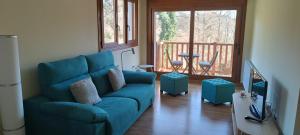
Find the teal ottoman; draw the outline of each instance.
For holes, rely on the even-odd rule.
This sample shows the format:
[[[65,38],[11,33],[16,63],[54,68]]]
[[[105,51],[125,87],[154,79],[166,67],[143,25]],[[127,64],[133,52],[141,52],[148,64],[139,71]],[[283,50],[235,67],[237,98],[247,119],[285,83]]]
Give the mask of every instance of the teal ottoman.
[[[179,94],[183,92],[186,94],[188,93],[188,76],[186,75],[180,74],[176,72],[171,72],[173,73],[169,73],[161,75],[160,79],[160,83],[161,93],[164,91],[168,93],[169,94],[174,95],[174,96]]]
[[[203,80],[202,83],[202,100],[206,99],[214,104],[218,104],[228,102],[232,103],[232,95],[235,91],[235,84],[226,80],[217,78],[218,79],[211,79]]]

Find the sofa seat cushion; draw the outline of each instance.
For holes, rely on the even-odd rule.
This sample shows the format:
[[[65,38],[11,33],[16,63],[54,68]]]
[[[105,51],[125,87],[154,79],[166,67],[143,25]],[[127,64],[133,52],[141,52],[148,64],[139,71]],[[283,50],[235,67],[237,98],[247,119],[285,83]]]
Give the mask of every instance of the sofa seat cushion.
[[[143,110],[149,106],[152,102],[154,95],[154,85],[148,84],[129,84],[119,90],[115,92],[105,95],[105,97],[125,97],[129,98],[134,99],[138,102],[138,107],[139,111],[142,110]]]
[[[108,116],[108,125],[110,130],[107,132],[111,132],[111,134],[115,135],[119,135],[124,134],[124,133],[131,125],[134,120],[135,122],[135,120],[138,115],[138,110],[137,106],[138,106],[136,101],[132,99],[128,98],[118,97],[105,97],[101,99],[103,100],[94,106],[96,106],[101,108],[102,109],[107,112]]]

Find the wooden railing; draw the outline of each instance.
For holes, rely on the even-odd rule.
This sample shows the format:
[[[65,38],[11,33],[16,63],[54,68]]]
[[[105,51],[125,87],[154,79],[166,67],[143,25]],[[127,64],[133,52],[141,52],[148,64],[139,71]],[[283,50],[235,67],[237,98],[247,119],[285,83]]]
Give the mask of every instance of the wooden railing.
[[[213,67],[211,68],[210,73],[212,75],[231,76],[234,45],[232,44],[207,43],[194,43],[193,46],[193,52],[194,54],[198,54],[200,57],[195,58],[193,61],[193,66],[196,70],[196,73],[201,73],[201,69],[198,63],[202,61],[209,61],[212,59],[213,55],[217,50],[219,54],[217,58]],[[174,60],[181,61],[184,63],[182,71],[189,64],[183,59],[185,58],[180,57],[179,54],[184,53],[188,53],[189,51],[189,43],[185,42],[164,42],[160,43],[156,43],[155,58],[156,56],[155,67],[156,71],[166,72],[171,71],[172,71],[172,68],[168,59],[167,60],[167,55],[165,51],[168,49],[171,60]]]

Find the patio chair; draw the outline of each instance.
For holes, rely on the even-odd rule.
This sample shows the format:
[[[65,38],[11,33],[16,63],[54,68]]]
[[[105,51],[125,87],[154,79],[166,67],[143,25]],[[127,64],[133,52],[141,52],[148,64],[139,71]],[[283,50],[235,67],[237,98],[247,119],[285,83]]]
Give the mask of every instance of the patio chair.
[[[169,53],[168,49],[167,48],[166,52],[168,60],[170,63],[172,67],[172,71],[178,72],[178,71],[181,67],[182,69],[183,63],[182,61],[176,61],[175,59],[175,61],[171,59]]]
[[[209,75],[209,71],[214,64],[218,55],[219,52],[217,50],[216,52],[213,56],[213,58],[209,61],[205,61],[199,62],[199,66],[200,66],[202,70],[201,75],[207,75],[205,74]]]

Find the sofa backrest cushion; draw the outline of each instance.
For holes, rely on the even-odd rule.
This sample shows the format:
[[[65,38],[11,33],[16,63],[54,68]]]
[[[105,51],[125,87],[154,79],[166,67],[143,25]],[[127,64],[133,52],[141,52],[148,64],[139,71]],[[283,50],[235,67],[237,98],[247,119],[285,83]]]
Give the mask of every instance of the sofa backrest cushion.
[[[112,87],[112,86],[109,80],[108,73],[110,68],[106,68],[108,69],[104,69],[97,71],[99,72],[95,72],[90,74],[93,81],[97,89],[98,93],[100,96],[100,97],[108,93],[113,92]]]
[[[99,95],[102,96],[110,92],[112,92],[112,87],[109,81],[108,74],[109,69],[114,68],[116,67],[114,63],[114,58],[112,52],[113,51],[104,51],[98,53],[86,56],[87,61],[89,69],[89,72],[94,83],[97,89]]]
[[[83,80],[89,78],[90,76],[89,74],[85,74],[85,75],[78,76],[78,77],[67,80],[61,83],[51,85],[50,87],[44,90],[43,95],[44,95],[53,101],[59,101],[70,102],[74,102],[76,101],[70,89],[72,84],[73,84],[81,80]]]
[[[86,56],[86,59],[88,64],[89,72],[91,73],[96,72],[102,69],[105,69],[109,67],[115,66],[114,63],[114,58],[112,52],[113,51],[104,51],[102,52],[101,52],[94,54]]]
[[[56,95],[57,93],[53,91],[57,90],[57,92],[66,91],[64,90],[72,84],[68,84],[73,82],[74,81],[75,82],[83,78],[81,77],[84,76],[88,76],[88,66],[86,60],[84,56],[78,56],[78,57],[52,62],[46,63],[42,63],[38,65],[38,73],[40,86],[43,94],[47,97],[56,99],[55,97],[60,95]],[[64,97],[69,99],[71,97]]]

